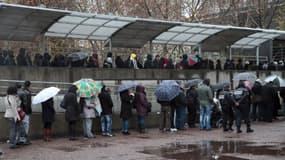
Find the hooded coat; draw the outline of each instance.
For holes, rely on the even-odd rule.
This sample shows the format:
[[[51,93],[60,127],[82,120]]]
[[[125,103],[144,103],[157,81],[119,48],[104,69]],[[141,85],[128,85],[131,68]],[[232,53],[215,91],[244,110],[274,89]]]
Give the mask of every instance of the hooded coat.
[[[65,115],[65,117],[66,121],[70,122],[73,121],[77,121],[79,119],[80,115],[80,109],[78,101],[77,103],[77,98],[76,93],[77,87],[73,85],[73,86],[70,87],[68,93],[64,96],[64,100],[63,100],[65,105],[64,105],[66,110]]]
[[[134,105],[136,109],[138,115],[141,116],[146,116],[147,114],[147,107],[148,103],[145,92],[145,88],[142,86],[137,86],[136,88],[136,92],[134,101]]]
[[[133,104],[134,97],[128,93],[128,90],[125,91],[121,92],[120,91],[121,107],[120,117],[123,119],[128,119],[132,116],[132,112]]]
[[[100,94],[98,96],[101,104],[102,110],[101,116],[102,115],[112,115],[113,102],[112,101],[110,94],[106,91],[106,87],[104,85],[103,87]]]

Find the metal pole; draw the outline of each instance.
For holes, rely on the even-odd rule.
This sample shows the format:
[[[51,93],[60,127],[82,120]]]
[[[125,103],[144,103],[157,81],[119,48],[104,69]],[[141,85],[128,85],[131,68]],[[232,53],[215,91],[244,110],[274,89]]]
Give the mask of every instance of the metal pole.
[[[112,52],[112,42],[110,37],[109,42],[109,52]]]
[[[259,66],[259,58],[260,46],[257,46],[256,51],[256,65]]]
[[[149,44],[149,54],[152,55],[153,49],[152,41],[150,41]]]
[[[41,38],[41,53],[43,56],[46,51],[46,41],[44,33]]]
[[[272,62],[273,60],[273,41],[271,40],[269,40],[269,62]]]
[[[199,47],[199,56],[203,56],[201,55],[202,53],[202,49],[200,43],[198,47]]]
[[[232,60],[232,47],[230,47],[230,60]]]

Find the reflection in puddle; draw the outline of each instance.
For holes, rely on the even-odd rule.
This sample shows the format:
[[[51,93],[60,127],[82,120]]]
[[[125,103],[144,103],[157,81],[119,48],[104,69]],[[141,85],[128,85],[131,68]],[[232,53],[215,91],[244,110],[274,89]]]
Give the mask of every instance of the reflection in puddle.
[[[159,148],[149,147],[145,147],[142,153],[156,155],[164,158],[168,158],[182,160],[200,160],[209,159],[230,160],[245,160],[247,159],[237,157],[238,154],[260,155],[271,156],[285,156],[285,146],[275,145],[260,145],[253,143],[238,141],[227,141],[223,142],[213,141],[203,141],[199,144],[195,145],[191,144],[192,145],[187,145],[179,143],[173,143],[164,147]],[[228,155],[233,153],[233,156]]]
[[[99,147],[101,148],[110,146],[112,144],[104,143],[85,143],[83,144],[84,143],[72,146],[62,146],[54,147],[53,149],[62,151],[67,152],[73,152],[81,149],[88,148],[99,148]]]

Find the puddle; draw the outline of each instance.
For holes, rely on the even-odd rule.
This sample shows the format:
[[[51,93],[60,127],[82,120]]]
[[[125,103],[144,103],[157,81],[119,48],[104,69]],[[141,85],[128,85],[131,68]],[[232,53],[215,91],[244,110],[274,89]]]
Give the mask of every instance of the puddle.
[[[111,145],[112,144],[104,143],[95,143],[83,144],[84,143],[72,146],[68,147],[70,146],[64,146],[54,147],[53,149],[62,151],[67,152],[72,152],[86,148],[98,148],[107,147]]]
[[[96,142],[98,143],[94,143],[86,144],[85,143],[83,144],[76,145],[80,148],[104,148],[109,146],[112,144],[104,143],[100,143]]]
[[[59,146],[61,147],[56,147],[52,149],[63,151],[66,152],[73,152],[79,150],[75,147],[71,147]]]
[[[203,160],[207,159],[232,160],[248,160],[243,158],[240,158],[236,155],[243,154],[253,155],[276,156],[285,156],[285,146],[280,146],[280,144],[275,145],[269,144],[262,144],[252,143],[240,141],[226,141],[222,142],[216,141],[203,141],[199,144],[193,144],[187,145],[179,143],[173,143],[166,146],[162,146],[161,148],[149,147],[145,147],[141,153],[156,155],[165,158],[181,160]]]

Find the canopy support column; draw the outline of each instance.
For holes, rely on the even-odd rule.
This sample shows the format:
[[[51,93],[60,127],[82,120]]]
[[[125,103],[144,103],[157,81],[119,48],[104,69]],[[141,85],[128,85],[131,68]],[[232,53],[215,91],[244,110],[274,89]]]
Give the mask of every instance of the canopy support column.
[[[269,62],[272,62],[273,60],[273,40],[271,40],[273,39],[269,40]]]
[[[152,41],[149,41],[149,54],[152,55],[153,50],[153,46]]]
[[[46,41],[44,33],[41,37],[41,55],[45,55],[44,54],[46,51]]]
[[[110,37],[109,42],[109,52],[112,52],[112,41]]]
[[[257,46],[256,49],[256,65],[259,66],[259,58],[260,46]]]
[[[230,47],[230,55],[229,59],[232,60],[232,47]]]
[[[198,46],[198,50],[199,56],[203,56],[201,55],[202,53],[202,48],[200,43]]]

